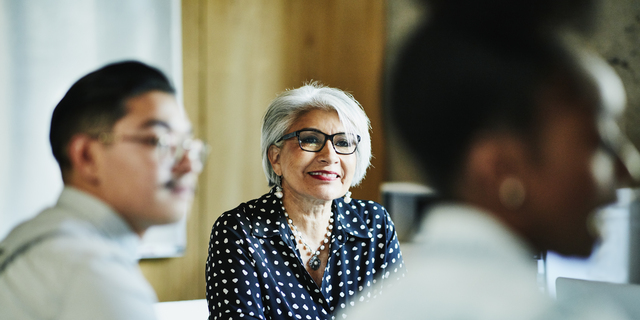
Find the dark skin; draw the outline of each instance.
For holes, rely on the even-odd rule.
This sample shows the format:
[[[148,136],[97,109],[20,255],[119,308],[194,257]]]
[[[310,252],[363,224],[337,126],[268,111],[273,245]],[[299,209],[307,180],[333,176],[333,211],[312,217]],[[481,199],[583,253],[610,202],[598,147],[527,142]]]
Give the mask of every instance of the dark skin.
[[[456,196],[459,200],[487,210],[513,231],[526,239],[535,250],[553,250],[565,255],[589,256],[597,236],[589,229],[589,220],[595,209],[615,200],[615,188],[623,170],[614,156],[603,149],[596,127],[594,109],[580,101],[563,99],[554,95],[542,100],[540,118],[540,131],[535,143],[507,131],[483,132],[473,140],[456,189]],[[524,188],[524,201],[515,208],[507,208],[501,200],[499,190],[508,178],[517,179]]]

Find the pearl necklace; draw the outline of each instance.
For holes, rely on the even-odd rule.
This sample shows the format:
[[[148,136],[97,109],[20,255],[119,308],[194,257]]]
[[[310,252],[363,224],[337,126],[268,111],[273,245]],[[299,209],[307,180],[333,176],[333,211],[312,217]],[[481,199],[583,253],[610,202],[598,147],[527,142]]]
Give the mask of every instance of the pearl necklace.
[[[334,220],[333,215],[333,210],[331,210],[331,214],[329,219],[329,223],[325,237],[322,242],[318,249],[314,252],[311,248],[304,240],[301,234],[286,211],[281,200],[282,209],[289,225],[294,234],[294,238],[297,238],[297,242],[303,245],[303,248],[308,251],[307,255],[311,257],[308,262],[309,267],[315,271],[319,269],[321,264],[321,261],[319,257],[320,253],[325,249],[325,245],[328,244],[332,234],[333,224]]]

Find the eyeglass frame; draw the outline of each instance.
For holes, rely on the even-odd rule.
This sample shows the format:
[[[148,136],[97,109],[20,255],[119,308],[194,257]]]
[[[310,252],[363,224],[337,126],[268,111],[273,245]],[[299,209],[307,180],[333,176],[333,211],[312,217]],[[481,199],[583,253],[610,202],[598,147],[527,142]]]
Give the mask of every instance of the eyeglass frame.
[[[336,148],[333,139],[336,135],[347,134],[346,132],[341,132],[329,135],[319,130],[315,129],[301,129],[303,130],[298,130],[285,135],[278,139],[275,143],[289,139],[297,136],[298,144],[301,150],[308,152],[319,152],[323,150],[326,143],[329,139],[331,142],[334,150],[337,154],[346,155],[350,155],[356,152],[361,139],[360,135],[354,134],[357,138],[356,145],[355,149],[352,152],[348,153],[339,152]],[[307,150],[302,147],[302,143],[300,140],[300,132],[310,131],[322,134],[325,138],[322,145],[319,149],[315,151]]]
[[[141,136],[130,134],[132,135],[128,135],[123,134],[119,136],[122,142],[131,142],[149,146],[154,148],[158,154],[160,153],[162,148],[169,150],[167,158],[173,160],[172,165],[176,164],[187,155],[191,161],[198,160],[203,167],[209,154],[209,145],[201,139],[187,138],[183,139],[174,146],[167,142],[167,135],[157,136],[145,138]],[[113,144],[116,139],[116,135],[111,132],[102,132],[96,135],[92,135],[92,137],[101,143],[107,145]],[[185,147],[185,142],[200,142],[202,146],[197,158],[192,157],[190,153],[193,147]],[[176,148],[173,155],[171,155],[171,150],[172,146]]]

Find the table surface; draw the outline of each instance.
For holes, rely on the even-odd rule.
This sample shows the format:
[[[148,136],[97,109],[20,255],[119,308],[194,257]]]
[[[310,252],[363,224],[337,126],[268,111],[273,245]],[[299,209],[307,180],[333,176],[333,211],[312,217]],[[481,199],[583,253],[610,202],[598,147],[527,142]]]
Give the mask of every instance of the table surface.
[[[197,300],[174,301],[168,302],[162,302],[156,303],[155,308],[158,320],[206,320],[209,315],[206,299],[199,299]]]

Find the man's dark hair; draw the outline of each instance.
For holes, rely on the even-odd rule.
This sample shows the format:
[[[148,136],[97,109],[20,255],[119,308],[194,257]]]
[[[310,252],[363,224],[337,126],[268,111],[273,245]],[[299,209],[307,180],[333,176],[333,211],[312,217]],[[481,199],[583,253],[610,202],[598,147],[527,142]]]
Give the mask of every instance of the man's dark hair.
[[[157,90],[175,95],[175,90],[168,79],[160,70],[137,61],[125,61],[107,65],[83,77],[76,82],[72,86],[55,108],[52,118],[50,132],[50,141],[53,153],[63,174],[72,167],[67,152],[68,143],[75,134],[83,133],[95,136],[102,132],[109,132],[117,121],[127,114],[126,101],[132,98],[147,92]]]
[[[539,34],[521,34],[516,38],[507,39],[491,34],[484,37],[457,30],[449,25],[424,25],[413,37],[400,55],[397,68],[392,76],[390,96],[392,118],[403,140],[425,170],[429,184],[437,190],[444,199],[453,197],[455,182],[461,173],[462,166],[473,140],[479,133],[503,130],[516,134],[533,145],[537,144],[540,113],[540,100],[543,89],[562,83],[564,92],[575,98],[586,88],[580,83],[582,76],[568,51],[554,38]]]

